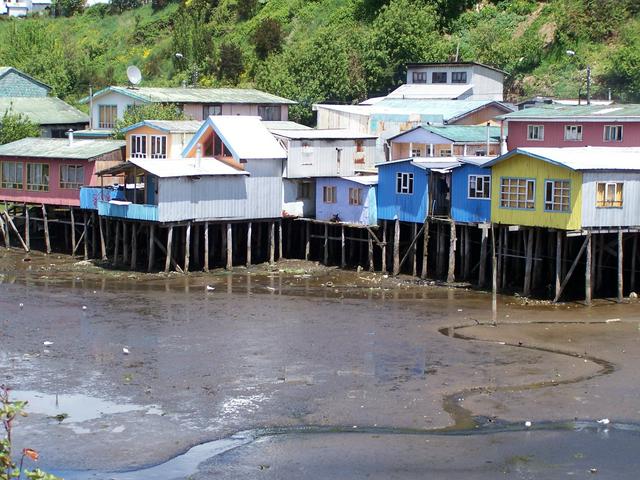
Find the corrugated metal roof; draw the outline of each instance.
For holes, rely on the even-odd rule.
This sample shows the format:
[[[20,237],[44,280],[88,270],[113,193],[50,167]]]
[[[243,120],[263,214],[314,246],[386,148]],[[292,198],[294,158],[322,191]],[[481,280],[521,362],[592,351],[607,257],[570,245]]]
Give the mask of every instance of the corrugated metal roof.
[[[128,163],[134,164],[141,169],[161,178],[205,176],[249,175],[247,171],[238,170],[214,158],[205,157],[198,163],[195,158],[184,158],[175,160],[157,159],[130,159]]]
[[[367,116],[371,114],[372,105],[350,105],[328,104],[313,104],[312,108],[315,112],[319,108],[324,108],[329,110],[338,111],[345,113]]]
[[[448,84],[405,84],[390,93],[386,98],[417,99],[456,99],[473,89],[473,85],[467,84],[460,85]]]
[[[354,182],[360,184],[369,186],[378,184],[378,175],[363,175],[361,176],[357,176],[341,177],[342,179]]]
[[[553,148],[549,147],[518,148],[488,162],[485,166],[492,166],[513,156],[520,154],[533,157],[550,163],[578,171],[593,170],[608,170],[612,171],[621,170],[640,171],[640,147],[590,147],[583,147]]]
[[[377,138],[375,135],[365,134],[352,130],[344,129],[310,129],[306,130],[270,130],[273,134],[290,139],[303,140],[307,139],[311,140],[316,139],[328,140],[351,139],[373,139]]]
[[[453,120],[490,105],[494,105],[507,111],[512,109],[502,103],[490,100],[434,100],[412,99],[398,99],[388,98],[370,107],[372,114],[405,114],[428,115],[434,117],[441,118],[445,122]]]
[[[423,127],[432,132],[449,139],[455,143],[482,143],[487,141],[487,127],[482,125],[448,125],[446,126],[429,126]],[[489,137],[492,142],[500,142],[500,127],[496,126],[489,126]]]
[[[469,164],[481,167],[487,166],[487,164],[497,157],[494,156],[488,157],[486,156],[470,156],[466,157],[458,157],[459,161],[465,164]]]
[[[94,99],[111,92],[116,92],[143,101],[163,103],[222,103],[245,104],[296,104],[294,101],[265,92],[254,89],[222,88],[209,88],[153,87],[140,87],[132,88],[117,86],[111,86],[94,93]],[[82,103],[88,102],[88,97],[83,99]]]
[[[461,165],[460,161],[455,157],[412,157],[410,158],[402,159],[379,163],[375,165],[376,168],[383,167],[387,165],[406,162],[410,162],[419,168],[426,170],[446,170],[455,168]]]
[[[407,68],[437,67],[455,67],[474,66],[478,66],[493,70],[501,73],[506,75],[509,74],[505,71],[492,66],[476,62],[432,62],[430,63],[411,63],[407,64]]]
[[[236,160],[249,159],[286,158],[286,152],[275,138],[261,122],[260,117],[246,116],[210,116],[207,121],[221,138],[232,153]],[[186,148],[187,152],[191,147],[191,142]],[[192,141],[197,139],[197,134]]]
[[[266,128],[270,130],[310,130],[311,127],[295,122],[291,121],[262,121]]]
[[[82,130],[78,130],[74,131],[74,136],[77,138],[84,138],[82,137],[94,138],[98,137],[101,138],[110,138],[113,134],[113,130],[109,129],[86,129]]]
[[[127,132],[138,128],[142,126],[147,126],[171,133],[196,133],[204,121],[188,120],[177,120],[173,121],[167,120],[145,120],[122,129],[123,132]]]
[[[19,113],[24,115],[32,121],[40,125],[73,124],[74,123],[89,123],[89,116],[56,97],[0,97],[0,114],[10,109],[15,113]]]
[[[592,120],[596,121],[618,119],[622,120],[627,119],[637,121],[640,117],[640,104],[590,105],[573,106],[553,104],[523,109],[504,115],[498,118],[513,120],[561,120],[577,121]]]
[[[68,139],[44,138],[26,138],[0,146],[0,156],[50,158],[77,159],[88,160],[119,149],[125,146],[126,142],[117,140],[79,139],[75,139],[70,146]]]

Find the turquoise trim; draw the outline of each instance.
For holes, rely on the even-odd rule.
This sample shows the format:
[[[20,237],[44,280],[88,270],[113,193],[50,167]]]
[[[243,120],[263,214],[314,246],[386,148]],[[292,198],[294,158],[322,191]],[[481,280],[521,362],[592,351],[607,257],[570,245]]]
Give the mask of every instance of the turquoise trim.
[[[120,130],[124,133],[128,132],[134,129],[138,128],[142,126],[147,126],[150,128],[168,133],[170,133],[169,129],[162,128],[156,125],[151,125],[146,119],[142,121]]]
[[[239,162],[240,161],[240,157],[235,150],[231,147],[229,143],[226,139],[219,131],[216,127],[211,117],[208,117],[201,126],[184,149],[183,148],[182,155],[183,157],[187,157],[188,152],[195,146],[203,134],[207,131],[207,127],[211,127],[214,131],[221,139],[230,152],[231,152],[234,159]]]
[[[131,98],[142,101],[147,102],[152,102],[149,98],[133,93],[133,89],[118,87],[109,86],[94,93],[93,98],[94,100],[106,94],[111,92],[120,93]],[[83,98],[79,101],[80,104],[84,104],[88,103],[92,97],[88,96]]]

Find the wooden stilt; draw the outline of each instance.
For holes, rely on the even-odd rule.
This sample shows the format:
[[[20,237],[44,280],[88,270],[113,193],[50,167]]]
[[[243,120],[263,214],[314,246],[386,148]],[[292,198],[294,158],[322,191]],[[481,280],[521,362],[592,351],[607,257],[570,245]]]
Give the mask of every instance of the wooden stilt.
[[[450,226],[450,234],[449,257],[449,261],[447,279],[447,283],[453,283],[455,280],[456,244],[456,227],[455,222],[451,221]]]
[[[193,227],[193,251],[194,263],[196,267],[200,267],[200,228],[198,224],[194,224]]]
[[[417,223],[412,223],[412,237],[414,240],[413,245],[411,250],[412,260],[412,274],[415,278],[417,275],[417,242],[415,241],[417,236]]]
[[[636,279],[636,267],[638,239],[638,233],[634,233],[633,238],[631,258],[631,262],[630,285],[630,291],[635,293]]]
[[[150,223],[148,234],[149,232],[148,245],[148,258],[147,271],[150,272],[152,271],[155,260],[155,225]]]
[[[247,240],[246,249],[247,247],[246,254],[246,266],[250,268],[252,261],[252,222],[248,222],[247,227]]]
[[[30,226],[29,209],[26,203],[24,205],[24,236],[26,245],[28,250],[30,250]]]
[[[596,289],[602,286],[603,273],[604,269],[603,268],[603,264],[605,249],[605,234],[600,233],[598,236],[597,262],[596,273]]]
[[[542,273],[542,268],[544,263],[542,260],[542,249],[543,245],[542,228],[535,228],[535,240],[534,251],[533,270],[532,289],[536,289],[536,287],[540,285]]]
[[[369,269],[370,273],[375,271],[374,258],[374,253],[373,240],[371,236],[371,233],[367,231],[368,245],[368,257]]]
[[[341,227],[341,268],[345,268],[346,264],[346,247],[345,232],[345,228],[343,224]]]
[[[181,273],[185,273],[175,260],[172,255],[171,250],[166,250],[168,249],[170,242],[173,249],[173,243],[169,241],[169,234],[167,240],[168,247],[166,248],[160,241],[156,236],[155,239],[155,244],[157,248],[161,251],[161,253],[167,257],[169,265],[174,267],[173,268],[177,271]],[[165,272],[168,273],[170,269],[165,265]]]
[[[122,221],[122,242],[123,246],[122,259],[122,264],[127,265],[130,260],[129,255],[129,243],[128,226],[127,222]]]
[[[428,219],[425,219],[423,226],[423,254],[422,263],[421,278],[426,280],[428,273],[428,256],[429,234],[429,229],[430,225]]]
[[[170,226],[169,229],[167,239],[166,255],[165,268],[165,273],[168,273],[170,269],[171,263],[172,242],[173,232],[173,226]]]
[[[92,258],[96,258],[97,252],[97,246],[96,223],[96,216],[95,212],[91,212],[91,250],[92,250],[91,254]]]
[[[204,262],[203,270],[206,272],[210,271],[209,270],[209,223],[205,221],[204,228],[204,255],[203,264]]]
[[[137,267],[137,254],[138,252],[137,245],[138,223],[132,223],[131,228],[131,250],[130,269],[134,271]]]
[[[103,261],[107,260],[107,256],[106,249],[104,233],[103,228],[103,220],[99,215],[98,218],[99,234],[100,238],[101,254],[101,258]],[[46,227],[45,230],[46,232]]]
[[[29,249],[24,241],[21,236],[12,219],[7,210],[4,212],[6,220],[16,234],[21,244],[26,252],[29,252]]]
[[[497,275],[498,271],[496,253],[495,229],[493,224],[491,224],[491,230],[492,252],[492,292],[494,296],[497,294]]]
[[[51,239],[49,236],[49,221],[47,217],[47,206],[46,208],[43,202],[42,207],[42,219],[44,223],[44,241],[47,253],[51,253]],[[105,257],[106,259],[106,255],[102,255]]]
[[[525,269],[525,273],[523,295],[526,297],[530,296],[531,292],[532,271],[533,261],[533,252],[534,234],[534,230],[530,228],[527,232],[525,232],[527,240],[526,241],[526,252]]]
[[[587,232],[586,260],[585,265],[585,305],[591,305],[592,299],[592,287],[591,283],[592,263],[592,243],[591,232]]]
[[[504,241],[503,229],[499,224],[495,231],[497,238],[497,273],[498,287],[500,288],[502,287],[501,283],[503,266],[503,259],[504,261],[503,255],[504,251],[503,250],[503,239]]]
[[[618,240],[617,245],[618,249],[617,260],[617,301],[622,303],[623,297],[623,234],[622,229],[618,229]]]
[[[233,246],[232,227],[232,223],[227,223],[226,226],[227,245],[226,258],[226,270],[232,270],[233,266]]]
[[[83,234],[84,256],[84,260],[88,260],[89,256],[88,241],[89,234],[88,233],[88,216],[86,211],[84,212],[83,213]]]
[[[324,223],[324,244],[323,242],[324,248],[324,258],[323,258],[325,267],[327,264],[328,266],[328,225]]]
[[[224,224],[219,224],[220,226],[220,232],[221,236],[220,237],[221,241],[220,252],[220,260],[225,263],[226,263],[227,248],[227,236],[226,229]]]
[[[463,274],[464,280],[469,280],[470,275],[471,257],[470,228],[468,224],[463,226],[464,236],[464,254],[462,257],[464,261],[463,266],[464,264]]]
[[[275,223],[271,221],[270,225],[269,238],[269,263],[272,264],[275,262]]]
[[[443,241],[442,234],[442,222],[436,222],[436,276],[441,279],[443,266],[442,265],[442,249],[443,249],[442,245]]]
[[[282,260],[283,256],[283,231],[282,222],[280,219],[278,222],[278,261]]]
[[[184,270],[187,274],[189,271],[190,257],[191,237],[191,233],[192,223],[188,221],[185,231],[185,237],[184,260]]]
[[[485,286],[486,282],[486,267],[487,261],[488,239],[488,235],[489,229],[486,227],[482,227],[481,230],[480,258],[478,280],[478,286],[481,288]]]
[[[310,230],[311,226],[310,222],[304,222],[306,223],[305,228],[305,243],[304,258],[307,262],[308,261],[310,257]]]
[[[382,251],[382,264],[381,269],[383,273],[387,273],[387,221],[385,220],[383,221],[383,225],[382,244],[383,242]]]
[[[393,258],[393,275],[395,276],[400,273],[400,222],[397,217],[394,222],[394,235]]]
[[[561,281],[562,247],[562,231],[557,229],[556,234],[556,247],[555,280],[555,299],[559,299],[561,292]]]
[[[9,237],[7,232],[8,228],[2,218],[2,215],[0,215],[0,230],[2,233],[5,245],[5,246],[8,250],[10,248],[10,244]]]
[[[118,265],[119,261],[119,255],[120,241],[121,223],[123,222],[117,221],[116,224],[115,240],[114,251],[113,262],[111,262],[115,265]]]
[[[558,293],[554,299],[554,303],[558,301],[564,289],[568,283],[581,257],[587,246],[590,241],[590,238],[585,238],[585,239],[569,270],[564,278],[562,282]]]
[[[71,227],[70,225],[71,233],[71,243],[72,241],[71,250],[73,252],[75,252],[77,247],[76,240],[75,220],[73,207],[70,207],[70,215]]]

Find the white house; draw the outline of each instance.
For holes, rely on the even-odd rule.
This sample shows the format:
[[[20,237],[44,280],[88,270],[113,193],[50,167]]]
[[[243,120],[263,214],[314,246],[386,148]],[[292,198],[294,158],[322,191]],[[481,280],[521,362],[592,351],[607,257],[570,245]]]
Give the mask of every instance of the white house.
[[[0,0],[0,15],[4,15],[16,17],[21,17],[31,13],[41,12],[51,7],[51,0]]]

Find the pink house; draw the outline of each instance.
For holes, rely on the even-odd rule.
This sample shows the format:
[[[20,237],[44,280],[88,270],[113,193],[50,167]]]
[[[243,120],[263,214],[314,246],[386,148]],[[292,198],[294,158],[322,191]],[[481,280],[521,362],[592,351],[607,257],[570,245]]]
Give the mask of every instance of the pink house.
[[[80,206],[80,186],[99,185],[96,172],[123,162],[125,142],[112,140],[84,140],[44,138],[26,138],[0,146],[0,201],[19,203],[31,203],[62,206]]]
[[[570,147],[593,146],[624,147],[640,147],[640,104],[613,105],[604,106],[574,106],[552,105],[543,107],[527,108],[499,117],[508,131],[507,146],[508,151],[518,148],[535,147]]]

